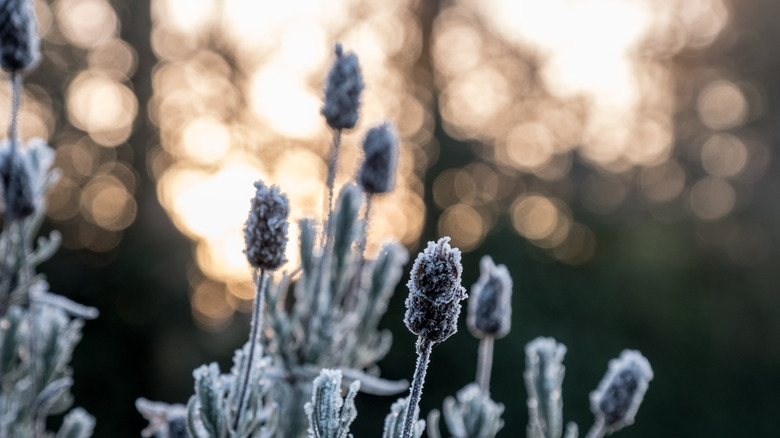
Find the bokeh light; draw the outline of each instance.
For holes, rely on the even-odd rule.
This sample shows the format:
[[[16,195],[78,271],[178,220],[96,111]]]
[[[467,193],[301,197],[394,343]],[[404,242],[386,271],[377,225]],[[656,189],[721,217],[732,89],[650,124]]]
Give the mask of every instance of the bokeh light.
[[[56,140],[57,164],[65,174],[53,192],[49,216],[66,229],[65,246],[110,252],[139,212],[134,197],[138,186],[126,145],[143,111],[160,132],[149,147],[147,159],[162,205],[175,225],[192,240],[202,278],[190,281],[198,303],[218,302],[225,313],[192,310],[200,324],[223,327],[233,310],[246,308],[249,272],[242,255],[241,233],[255,179],[277,184],[290,196],[293,220],[323,217],[327,166],[332,136],[319,114],[324,83],[336,40],[359,56],[366,82],[360,124],[343,138],[336,181],[337,189],[353,177],[361,159],[360,141],[367,129],[388,119],[396,120],[402,139],[397,190],[374,201],[367,254],[390,235],[412,248],[418,243],[427,216],[433,216],[436,233],[449,235],[464,252],[475,250],[504,225],[554,260],[572,264],[587,263],[597,252],[596,236],[585,224],[589,214],[609,216],[640,207],[666,223],[692,218],[695,226],[716,226],[739,213],[743,201],[768,169],[771,157],[768,140],[744,128],[766,107],[762,90],[754,83],[740,79],[725,69],[697,69],[687,78],[677,73],[669,60],[687,51],[707,49],[728,26],[732,15],[722,0],[672,0],[667,2],[606,0],[566,1],[458,0],[440,5],[428,30],[419,20],[417,2],[297,0],[275,4],[245,0],[151,0],[151,47],[158,60],[152,71],[152,99],[142,108],[129,81],[139,66],[136,51],[121,37],[118,11],[107,0],[62,0],[51,3],[36,1],[41,31],[52,44],[72,46],[74,60],[53,56],[49,62],[67,73],[62,109],[69,124],[55,122],[60,105],[49,90],[30,83],[25,88],[21,134]],[[425,211],[423,174],[443,151],[434,136],[437,109],[446,135],[472,145],[475,161],[450,166],[432,179],[433,212]],[[741,225],[721,247],[730,258],[747,258],[737,236],[754,239]],[[297,226],[292,226],[287,269],[294,269]]]
[[[228,316],[205,309],[206,302],[218,309],[238,309],[253,295],[245,293],[251,277],[243,252],[242,230],[253,191],[252,183],[259,179],[278,185],[290,198],[293,222],[308,216],[322,220],[326,193],[325,181],[332,137],[320,113],[324,81],[333,58],[333,44],[337,40],[359,56],[367,88],[362,99],[361,119],[356,129],[343,137],[336,181],[337,189],[354,176],[361,158],[360,142],[367,129],[389,118],[396,121],[403,140],[396,191],[377,198],[373,204],[367,252],[372,255],[378,243],[393,235],[407,245],[417,244],[425,216],[420,178],[427,167],[428,155],[424,149],[432,134],[428,95],[416,93],[410,68],[420,47],[418,23],[410,18],[406,3],[391,6],[389,2],[365,2],[361,12],[351,4],[296,1],[273,4],[238,1],[200,1],[153,0],[152,46],[160,60],[153,75],[154,91],[149,115],[160,130],[160,145],[150,153],[161,202],[175,224],[195,242],[197,265],[209,283],[224,285],[218,294],[213,286],[203,289],[200,280],[192,282],[194,314],[201,325],[220,325]],[[297,226],[292,225],[286,269],[294,269],[297,258]]]

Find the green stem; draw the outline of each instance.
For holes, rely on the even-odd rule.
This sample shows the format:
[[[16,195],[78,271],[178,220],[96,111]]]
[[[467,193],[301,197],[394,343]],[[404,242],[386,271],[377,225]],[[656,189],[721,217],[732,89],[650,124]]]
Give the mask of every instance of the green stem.
[[[335,175],[337,170],[337,165],[339,150],[341,139],[341,131],[339,128],[334,135],[332,156],[328,170],[328,177],[327,181],[328,189],[328,208],[327,213],[328,223],[330,222],[332,210],[335,179]]]
[[[484,396],[489,396],[490,388],[489,389],[493,357],[494,336],[486,335],[480,341],[478,359],[477,375],[476,377],[478,385]]]
[[[603,417],[597,417],[596,421],[587,434],[586,438],[601,438],[605,436],[604,422]]]
[[[416,414],[420,399],[423,386],[433,344],[430,340],[419,337],[417,343],[417,348],[418,356],[411,389],[404,420],[404,424],[402,438],[411,438],[413,434],[414,425],[417,419]]]
[[[15,152],[16,145],[18,141],[18,129],[17,131],[19,111],[21,101],[22,83],[22,74],[15,72],[11,74],[12,96],[11,121],[9,129],[9,138],[11,142],[11,155]]]
[[[260,333],[263,323],[264,291],[266,283],[265,269],[261,268],[259,272],[259,279],[256,275],[255,281],[257,290],[254,302],[254,306],[250,331],[250,346],[249,353],[246,360],[239,399],[239,404],[235,416],[232,430],[237,431],[241,415],[244,408],[245,400],[248,390],[250,376],[253,368],[254,357],[256,348],[260,356],[262,356],[262,345],[260,345]]]

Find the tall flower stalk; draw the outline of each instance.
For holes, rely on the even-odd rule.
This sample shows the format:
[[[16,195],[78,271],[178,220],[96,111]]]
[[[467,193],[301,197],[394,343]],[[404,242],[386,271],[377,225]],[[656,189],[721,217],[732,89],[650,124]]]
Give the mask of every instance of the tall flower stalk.
[[[467,319],[467,325],[472,334],[480,340],[476,381],[484,395],[489,395],[490,391],[489,385],[492,366],[494,340],[502,338],[511,330],[511,314],[512,280],[505,265],[496,266],[490,256],[484,256],[480,262],[480,278],[472,287],[469,302],[469,311]]]
[[[416,347],[418,357],[405,417],[402,438],[411,438],[413,431],[413,427],[417,419],[416,415],[433,344],[444,341],[457,331],[457,322],[461,309],[460,302],[468,296],[461,284],[462,267],[460,250],[449,245],[450,237],[442,237],[438,242],[429,242],[427,248],[419,254],[414,263],[407,286],[410,292],[406,302],[407,309],[404,321],[408,329],[418,336]]]
[[[233,426],[233,431],[237,431],[246,401],[251,371],[255,365],[256,349],[258,356],[262,356],[262,346],[260,340],[260,333],[263,325],[264,299],[267,276],[266,272],[276,270],[286,262],[285,253],[287,244],[289,205],[287,197],[275,186],[269,188],[261,181],[255,182],[256,194],[252,200],[249,215],[244,230],[244,235],[246,247],[245,253],[250,264],[255,270],[253,277],[256,288],[250,331],[249,352],[247,362],[241,382],[241,388]]]

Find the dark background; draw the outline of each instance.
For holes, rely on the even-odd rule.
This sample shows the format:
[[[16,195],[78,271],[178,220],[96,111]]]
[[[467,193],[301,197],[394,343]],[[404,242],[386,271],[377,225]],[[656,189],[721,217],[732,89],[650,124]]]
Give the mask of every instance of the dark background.
[[[587,395],[600,382],[608,360],[618,356],[623,348],[640,349],[652,364],[655,375],[634,426],[618,433],[626,437],[687,436],[778,436],[780,404],[780,315],[779,274],[780,174],[776,157],[766,175],[754,186],[750,202],[735,215],[764,225],[773,246],[765,259],[749,267],[741,266],[699,241],[694,221],[660,223],[645,209],[628,206],[603,217],[572,204],[573,216],[593,230],[599,242],[593,259],[581,266],[569,266],[555,261],[514,233],[504,219],[477,250],[464,254],[464,285],[469,286],[477,279],[479,259],[484,253],[509,266],[514,280],[513,323],[511,335],[496,342],[491,397],[506,405],[504,436],[523,436],[527,418],[523,379],[524,345],[538,335],[552,336],[567,346],[564,398],[564,419],[577,422],[583,437],[592,422]],[[103,254],[63,249],[41,268],[55,291],[101,310],[100,319],[86,323],[83,338],[73,357],[75,401],[98,418],[96,436],[138,436],[145,423],[133,405],[137,397],[184,403],[192,392],[192,369],[203,363],[218,361],[225,369],[235,349],[246,340],[248,316],[237,317],[228,328],[215,334],[199,330],[192,319],[188,297],[187,269],[192,269],[191,243],[178,232],[158,203],[154,183],[146,172],[145,151],[157,134],[142,112],[130,141],[141,183],[137,197],[138,215],[108,264],[102,263]],[[730,3],[731,25],[718,42],[705,50],[682,53],[672,60],[682,77],[702,65],[724,68],[762,85],[766,111],[749,126],[767,137],[774,154],[778,140],[778,75],[780,6],[773,0],[739,0]],[[423,416],[474,378],[477,346],[462,322],[459,334],[434,349],[421,405]],[[139,65],[132,81],[142,109],[151,94],[150,71],[155,61],[149,43],[148,1],[114,3],[123,22],[122,35],[139,53]],[[426,225],[420,242],[435,239],[439,211],[433,203],[430,188],[438,172],[477,161],[473,145],[450,139],[437,121],[436,136],[444,152],[425,176]],[[402,325],[404,278],[382,324],[394,333],[393,351],[380,363],[385,378],[411,378],[414,365],[414,339]],[[357,398],[359,415],[352,432],[357,436],[379,436],[382,419],[395,399],[361,395]],[[420,6],[420,20],[430,23],[437,11],[435,2]],[[688,109],[678,108],[681,127]],[[575,160],[572,174],[585,166]]]

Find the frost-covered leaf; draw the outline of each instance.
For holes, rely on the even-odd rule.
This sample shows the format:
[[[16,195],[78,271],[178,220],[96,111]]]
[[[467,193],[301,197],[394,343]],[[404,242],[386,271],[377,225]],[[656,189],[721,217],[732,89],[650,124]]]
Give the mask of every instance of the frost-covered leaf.
[[[345,398],[341,398],[341,387],[342,373],[338,370],[323,369],[313,383],[312,400],[305,407],[310,427],[308,433],[310,438],[352,438],[348,428],[357,416],[357,411],[354,404],[354,400],[360,387],[360,382],[356,381],[351,384]]]

